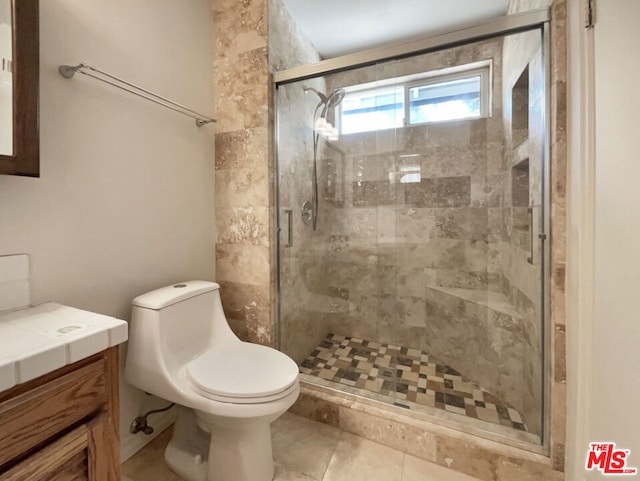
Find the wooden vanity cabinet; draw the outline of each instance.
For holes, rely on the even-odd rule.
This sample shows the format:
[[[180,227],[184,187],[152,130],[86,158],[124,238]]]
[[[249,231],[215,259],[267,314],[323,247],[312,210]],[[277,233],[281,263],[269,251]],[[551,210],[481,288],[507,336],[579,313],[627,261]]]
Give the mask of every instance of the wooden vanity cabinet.
[[[114,347],[34,380],[0,393],[0,481],[120,481],[119,439],[118,426],[118,347]]]

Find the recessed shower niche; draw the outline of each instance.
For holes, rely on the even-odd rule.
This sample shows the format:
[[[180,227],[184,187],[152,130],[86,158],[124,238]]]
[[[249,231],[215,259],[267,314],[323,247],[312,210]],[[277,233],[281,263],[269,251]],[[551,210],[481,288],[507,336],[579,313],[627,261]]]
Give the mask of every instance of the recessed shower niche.
[[[513,145],[517,146],[527,139],[529,135],[529,65],[527,65],[516,82],[512,90],[512,133]]]

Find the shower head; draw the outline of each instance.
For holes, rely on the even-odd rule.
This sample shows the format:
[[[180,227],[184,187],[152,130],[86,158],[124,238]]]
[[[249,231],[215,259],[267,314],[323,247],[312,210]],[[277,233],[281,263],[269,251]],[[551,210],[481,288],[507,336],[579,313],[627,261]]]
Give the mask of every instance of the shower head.
[[[327,99],[327,106],[330,107],[335,107],[341,103],[344,98],[347,92],[343,89],[336,89],[331,93]]]
[[[317,94],[320,99],[320,103],[324,105],[328,108],[332,108],[340,104],[344,97],[346,93],[344,89],[336,89],[328,96],[317,90],[311,87],[303,86],[303,90],[305,94],[311,91]]]

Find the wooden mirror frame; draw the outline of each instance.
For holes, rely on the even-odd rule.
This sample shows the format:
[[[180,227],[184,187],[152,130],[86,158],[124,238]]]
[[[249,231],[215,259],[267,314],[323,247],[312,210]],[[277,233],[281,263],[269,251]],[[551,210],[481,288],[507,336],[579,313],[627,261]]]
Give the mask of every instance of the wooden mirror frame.
[[[39,29],[38,0],[11,0],[12,15],[13,59],[13,155],[0,155],[0,174],[6,174],[39,177]]]

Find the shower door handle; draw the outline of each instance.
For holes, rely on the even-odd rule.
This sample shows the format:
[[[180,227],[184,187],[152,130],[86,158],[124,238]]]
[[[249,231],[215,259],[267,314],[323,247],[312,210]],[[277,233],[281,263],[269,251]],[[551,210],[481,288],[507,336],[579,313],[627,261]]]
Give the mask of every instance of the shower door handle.
[[[285,214],[287,214],[287,242],[285,246],[286,248],[294,246],[293,245],[293,210],[291,209],[284,209]]]
[[[527,258],[527,263],[534,265],[534,234],[533,230],[534,226],[534,211],[533,207],[528,207],[529,226],[530,242],[529,251],[529,255]]]

